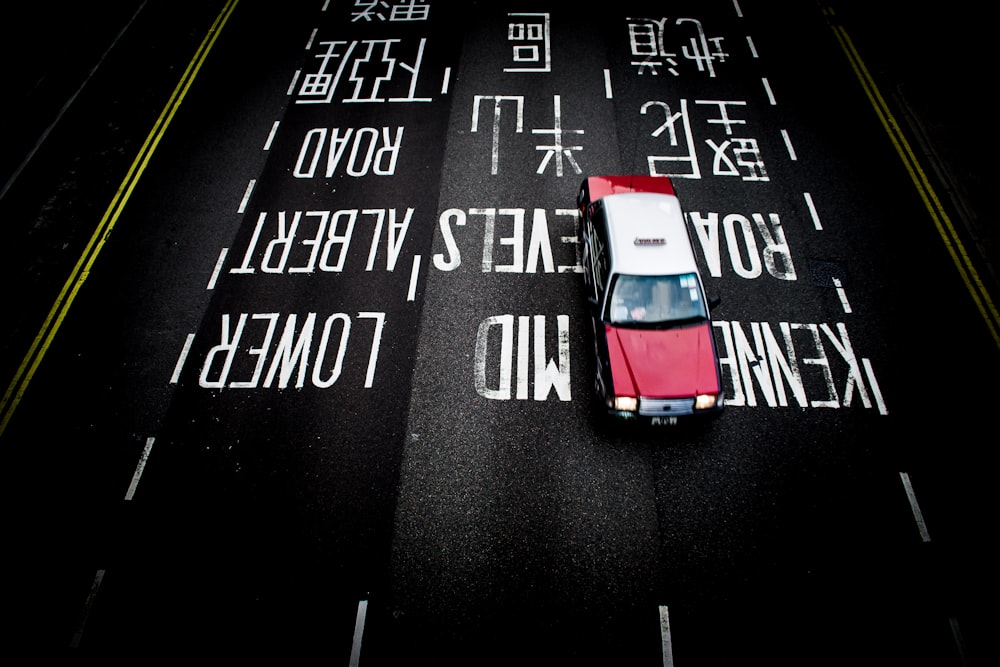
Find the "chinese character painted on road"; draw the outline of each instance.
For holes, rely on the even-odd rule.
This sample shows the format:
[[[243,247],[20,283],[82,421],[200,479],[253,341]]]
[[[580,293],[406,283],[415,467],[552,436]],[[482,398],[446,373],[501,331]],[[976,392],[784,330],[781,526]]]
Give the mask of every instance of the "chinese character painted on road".
[[[395,22],[414,21],[423,21],[429,18],[430,5],[421,0],[398,0],[391,5],[384,0],[355,0],[354,6],[360,10],[352,12],[352,22],[364,21],[369,22],[374,20]],[[388,16],[384,10],[389,10]]]
[[[577,175],[583,172],[573,155],[573,151],[579,151],[584,148],[580,145],[566,145],[564,138],[565,134],[583,134],[584,130],[564,130],[562,126],[561,96],[553,95],[554,122],[552,128],[540,128],[532,129],[532,134],[546,134],[552,136],[552,143],[536,145],[536,149],[545,153],[535,173],[543,174],[554,158],[556,177],[562,177],[564,161],[568,161]],[[503,102],[516,103],[516,116],[515,133],[523,133],[524,96],[506,96],[476,95],[474,99],[471,132],[478,132],[479,127],[480,105],[481,101],[493,101],[493,113],[491,155],[491,174],[496,175],[499,170],[499,151],[501,110]]]
[[[654,76],[658,75],[661,67],[674,76],[680,76],[679,66],[680,61],[676,50],[668,51],[666,47],[666,35],[668,28],[668,18],[658,19],[628,18],[628,25],[631,54],[633,58],[631,64],[637,68],[640,75],[648,72]],[[724,62],[728,55],[722,49],[722,37],[707,37],[700,21],[688,18],[678,18],[672,26],[693,27],[695,34],[686,44],[681,46],[680,57],[696,64],[699,72],[707,72],[710,77],[715,77],[715,62]]]
[[[746,105],[744,101],[696,100],[694,104],[717,109],[717,115],[704,119],[705,125],[722,127],[724,136],[719,142],[714,138],[705,138],[705,143],[713,152],[713,176],[736,176],[745,181],[769,181],[757,140],[753,138],[733,136],[733,127],[746,125],[746,120],[733,117],[732,107],[742,107]],[[668,148],[663,155],[648,155],[649,174],[685,178],[701,179],[701,174],[692,125],[692,119],[687,100],[682,98],[678,112],[674,112],[665,101],[649,101],[641,107],[640,114],[648,115],[659,109],[665,119],[649,136],[659,138],[666,133]]]
[[[319,62],[318,71],[306,74],[298,90],[296,104],[332,103],[339,86],[346,88],[340,101],[347,103],[422,102],[430,102],[430,98],[416,97],[416,87],[427,39],[421,38],[410,63],[404,62],[397,57],[402,45],[399,39],[347,41],[320,41],[317,46],[322,49],[315,57]]]
[[[567,133],[583,135],[584,130],[562,130],[561,99],[559,95],[554,95],[554,126],[550,129],[533,129],[532,134],[552,134],[553,144],[535,146],[537,150],[546,151],[536,173],[542,174],[553,157],[556,157],[555,168],[557,177],[563,177],[563,157],[567,160],[573,168],[576,174],[582,174],[581,169],[573,156],[573,151],[579,151],[584,148],[580,145],[569,146],[565,144],[563,135]]]
[[[508,24],[508,41],[512,44],[514,66],[504,68],[504,72],[551,72],[550,23],[550,17],[548,13],[533,14],[525,13],[509,13],[510,20]]]

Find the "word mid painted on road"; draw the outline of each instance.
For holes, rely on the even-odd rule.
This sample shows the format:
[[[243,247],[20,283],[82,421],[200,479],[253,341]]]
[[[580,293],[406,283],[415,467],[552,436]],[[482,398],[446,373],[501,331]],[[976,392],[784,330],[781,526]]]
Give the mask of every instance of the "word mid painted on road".
[[[569,315],[557,315],[557,361],[548,357],[546,347],[546,317],[542,315],[515,317],[512,313],[488,318],[479,324],[475,355],[475,387],[478,394],[486,398],[496,400],[509,400],[513,397],[519,400],[527,400],[529,396],[529,381],[533,379],[533,400],[546,401],[553,389],[560,401],[571,401],[570,380]],[[499,328],[499,350],[491,349],[491,343],[496,344],[494,328]],[[491,361],[497,364],[496,370],[489,369]]]

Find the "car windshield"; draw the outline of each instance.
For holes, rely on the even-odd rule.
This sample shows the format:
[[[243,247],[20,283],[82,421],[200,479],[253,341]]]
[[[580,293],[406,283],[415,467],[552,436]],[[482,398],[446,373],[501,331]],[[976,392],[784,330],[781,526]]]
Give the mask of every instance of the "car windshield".
[[[611,324],[638,326],[674,325],[707,318],[706,305],[695,273],[675,275],[643,276],[623,274],[616,275],[611,285],[606,316]]]

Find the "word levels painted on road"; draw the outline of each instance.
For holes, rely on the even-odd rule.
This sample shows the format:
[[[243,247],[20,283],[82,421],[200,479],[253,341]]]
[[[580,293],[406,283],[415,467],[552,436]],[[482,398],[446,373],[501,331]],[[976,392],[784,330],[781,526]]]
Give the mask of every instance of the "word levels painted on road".
[[[533,208],[530,225],[526,220],[528,209],[484,207],[464,209],[448,208],[439,217],[439,229],[447,253],[437,253],[432,258],[435,268],[442,271],[453,271],[462,264],[462,255],[456,234],[464,240],[468,239],[477,245],[481,242],[481,266],[483,272],[535,273],[582,272],[577,249],[578,241],[576,227],[578,212],[574,209],[555,209],[551,224],[548,212],[540,208]],[[564,249],[560,257],[561,262],[556,264],[550,230],[552,226],[567,233],[559,234],[557,241]],[[464,233],[460,228],[481,226],[481,230]],[[466,225],[471,217],[475,225]]]

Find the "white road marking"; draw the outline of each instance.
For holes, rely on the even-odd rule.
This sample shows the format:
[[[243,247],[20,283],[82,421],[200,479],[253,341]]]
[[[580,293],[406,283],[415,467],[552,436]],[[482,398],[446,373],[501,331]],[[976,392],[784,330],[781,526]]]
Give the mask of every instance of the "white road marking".
[[[207,286],[207,290],[213,290],[215,286],[222,267],[223,266],[228,253],[228,248],[223,248],[218,259],[209,282]]]
[[[106,570],[101,569],[97,571],[95,578],[85,603],[84,610],[78,627],[71,641],[70,647],[74,649],[78,648],[82,639],[84,628],[94,603]]]
[[[789,156],[792,161],[796,161],[797,157],[793,147],[789,136],[787,130],[781,129],[781,134],[785,143]]]
[[[146,463],[150,454],[155,438],[150,437],[146,439],[146,443],[134,473],[128,490],[125,496],[125,501],[131,501],[133,498]]]
[[[272,128],[270,132],[263,148],[264,152],[270,150],[271,145],[275,137],[281,121],[274,121]]]
[[[907,473],[901,471],[900,475],[910,506],[922,540],[925,543],[930,542],[930,536],[923,518],[909,477]]]
[[[421,255],[414,255],[413,260],[407,297],[407,301],[414,301],[421,260]]]
[[[746,38],[749,47],[753,58],[756,59],[759,57],[754,44],[752,37],[748,35]]]
[[[605,87],[606,99],[613,99],[613,94],[609,69],[604,69],[604,79]]]
[[[842,287],[841,281],[837,278],[833,278],[833,282],[843,307],[844,312],[850,314],[852,310],[847,298],[846,292]]]
[[[765,89],[770,105],[774,106],[776,105],[776,101],[773,94],[772,89],[771,90],[767,77],[762,78],[762,83]]]
[[[869,384],[875,397],[876,404],[881,415],[887,415],[888,411],[886,406],[869,359],[867,358],[862,358],[862,363],[864,367]]]
[[[444,71],[441,92],[442,95],[448,94],[450,82],[451,72],[451,67],[446,67]]]
[[[663,658],[663,667],[673,667],[672,644],[667,606],[661,605],[659,609],[662,654]]]
[[[251,179],[248,183],[244,194],[240,204],[238,208],[237,212],[241,214],[244,213],[248,204],[256,183],[256,179]]]
[[[805,200],[814,224],[814,228],[820,231],[823,229],[816,209],[815,207],[810,193],[806,192],[804,195]]]
[[[301,74],[301,70],[296,70],[293,75],[292,79],[288,88],[286,92],[287,95],[293,95],[296,87],[298,79]]]
[[[170,384],[176,384],[179,379],[179,377],[193,342],[195,334],[188,334],[180,355],[174,369],[170,380]]]
[[[367,600],[360,600],[358,606],[352,648],[350,659],[350,667],[358,667],[359,663],[367,608]]]

